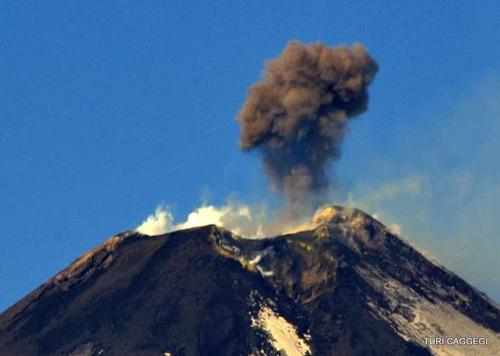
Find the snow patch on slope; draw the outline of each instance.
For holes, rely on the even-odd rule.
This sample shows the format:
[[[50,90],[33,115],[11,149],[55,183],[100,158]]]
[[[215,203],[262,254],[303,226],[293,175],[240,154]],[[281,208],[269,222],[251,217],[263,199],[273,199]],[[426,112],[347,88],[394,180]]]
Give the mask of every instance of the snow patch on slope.
[[[433,354],[440,356],[449,356],[472,355],[483,356],[500,355],[500,334],[482,326],[449,305],[439,301],[432,302],[420,296],[410,288],[402,284],[396,280],[373,269],[361,268],[357,270],[365,280],[384,296],[388,304],[388,308],[383,308],[371,300],[368,304],[374,314],[390,323],[396,332],[406,340],[418,343],[422,346],[430,349]],[[442,338],[444,341],[448,338],[462,338],[487,338],[487,345],[462,345],[444,344],[436,344],[428,339]],[[468,299],[464,296],[460,296],[463,300]]]
[[[292,324],[268,306],[263,306],[256,317],[252,319],[252,326],[259,328],[266,332],[269,336],[271,345],[279,352],[283,352],[289,356],[302,356],[311,354],[310,346],[297,334],[297,328]]]

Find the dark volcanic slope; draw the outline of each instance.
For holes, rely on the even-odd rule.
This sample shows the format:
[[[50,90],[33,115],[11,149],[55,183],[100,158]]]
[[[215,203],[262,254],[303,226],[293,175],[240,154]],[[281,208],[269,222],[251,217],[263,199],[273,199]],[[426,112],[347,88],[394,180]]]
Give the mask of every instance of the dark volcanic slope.
[[[131,233],[118,235],[80,258],[75,263],[2,314],[0,318],[0,355],[181,355],[273,355],[283,348],[291,355],[309,353],[320,355],[416,355],[469,353],[491,355],[500,352],[500,311],[491,301],[458,277],[431,262],[386,229],[382,224],[360,211],[331,207],[329,221],[313,230],[264,240],[243,240],[220,228],[209,226],[152,237]],[[488,337],[488,345],[470,346],[427,346],[424,337],[452,337],[465,336]],[[280,334],[276,326],[284,331],[283,320],[292,328]]]
[[[96,354],[102,349],[105,355],[162,355],[167,351],[175,355],[218,354],[218,350],[223,344],[226,354],[245,354],[250,344],[260,345],[259,336],[252,332],[250,318],[248,314],[248,297],[254,289],[266,296],[272,290],[262,283],[259,275],[245,271],[238,262],[221,256],[215,251],[211,237],[216,228],[211,226],[197,229],[177,232],[162,237],[154,238],[137,235],[127,235],[116,237],[100,247],[76,266],[63,272],[3,314],[0,320],[0,355],[65,355],[77,350],[78,346],[87,345]]]

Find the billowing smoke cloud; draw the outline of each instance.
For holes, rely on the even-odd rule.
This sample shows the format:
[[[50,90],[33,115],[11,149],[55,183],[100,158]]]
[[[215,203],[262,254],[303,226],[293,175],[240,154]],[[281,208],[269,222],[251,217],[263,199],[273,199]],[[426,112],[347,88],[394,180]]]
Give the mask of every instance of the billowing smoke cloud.
[[[263,164],[274,189],[284,194],[290,201],[290,213],[301,213],[307,208],[315,208],[321,204],[320,194],[329,184],[327,173],[328,163],[340,157],[340,145],[347,129],[348,120],[366,111],[368,100],[367,88],[378,71],[378,65],[369,55],[362,45],[356,44],[351,47],[343,46],[331,48],[319,43],[305,45],[299,42],[290,42],[279,58],[269,61],[266,66],[262,80],[250,89],[248,97],[238,117],[241,127],[241,148],[245,150],[259,149],[263,156]]]

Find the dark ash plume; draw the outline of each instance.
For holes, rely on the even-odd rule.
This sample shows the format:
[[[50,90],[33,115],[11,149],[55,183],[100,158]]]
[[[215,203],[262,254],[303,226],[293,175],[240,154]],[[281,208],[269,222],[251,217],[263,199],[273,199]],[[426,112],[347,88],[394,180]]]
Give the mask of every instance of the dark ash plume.
[[[273,188],[283,193],[290,200],[290,212],[298,212],[307,207],[312,207],[320,203],[319,195],[329,184],[327,173],[328,162],[340,158],[340,145],[347,129],[347,123],[349,119],[366,111],[368,100],[367,88],[378,71],[378,65],[369,55],[362,45],[356,44],[351,47],[343,46],[331,48],[319,43],[307,45],[297,42],[290,42],[279,58],[268,61],[262,79],[249,90],[248,97],[238,117],[241,127],[241,148],[245,150],[259,149],[262,153],[264,167],[271,180]]]

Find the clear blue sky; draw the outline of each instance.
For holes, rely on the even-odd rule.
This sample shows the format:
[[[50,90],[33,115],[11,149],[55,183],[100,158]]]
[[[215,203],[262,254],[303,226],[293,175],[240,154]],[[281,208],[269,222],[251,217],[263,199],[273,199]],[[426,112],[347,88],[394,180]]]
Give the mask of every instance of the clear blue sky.
[[[257,156],[240,153],[237,144],[239,128],[234,119],[246,95],[247,88],[258,79],[265,59],[278,55],[288,40],[321,41],[330,44],[361,42],[366,46],[381,67],[371,91],[370,111],[353,124],[335,173],[339,187],[338,203],[349,199],[392,223],[400,224],[407,239],[427,250],[434,257],[495,298],[500,300],[498,214],[500,170],[500,60],[500,4],[496,1],[220,1],[216,2],[160,1],[1,1],[0,11],[0,310],[4,309],[56,273],[82,253],[115,233],[137,226],[161,201],[169,204],[180,218],[208,196],[211,202],[220,203],[236,192],[240,200],[254,202],[267,193]]]

